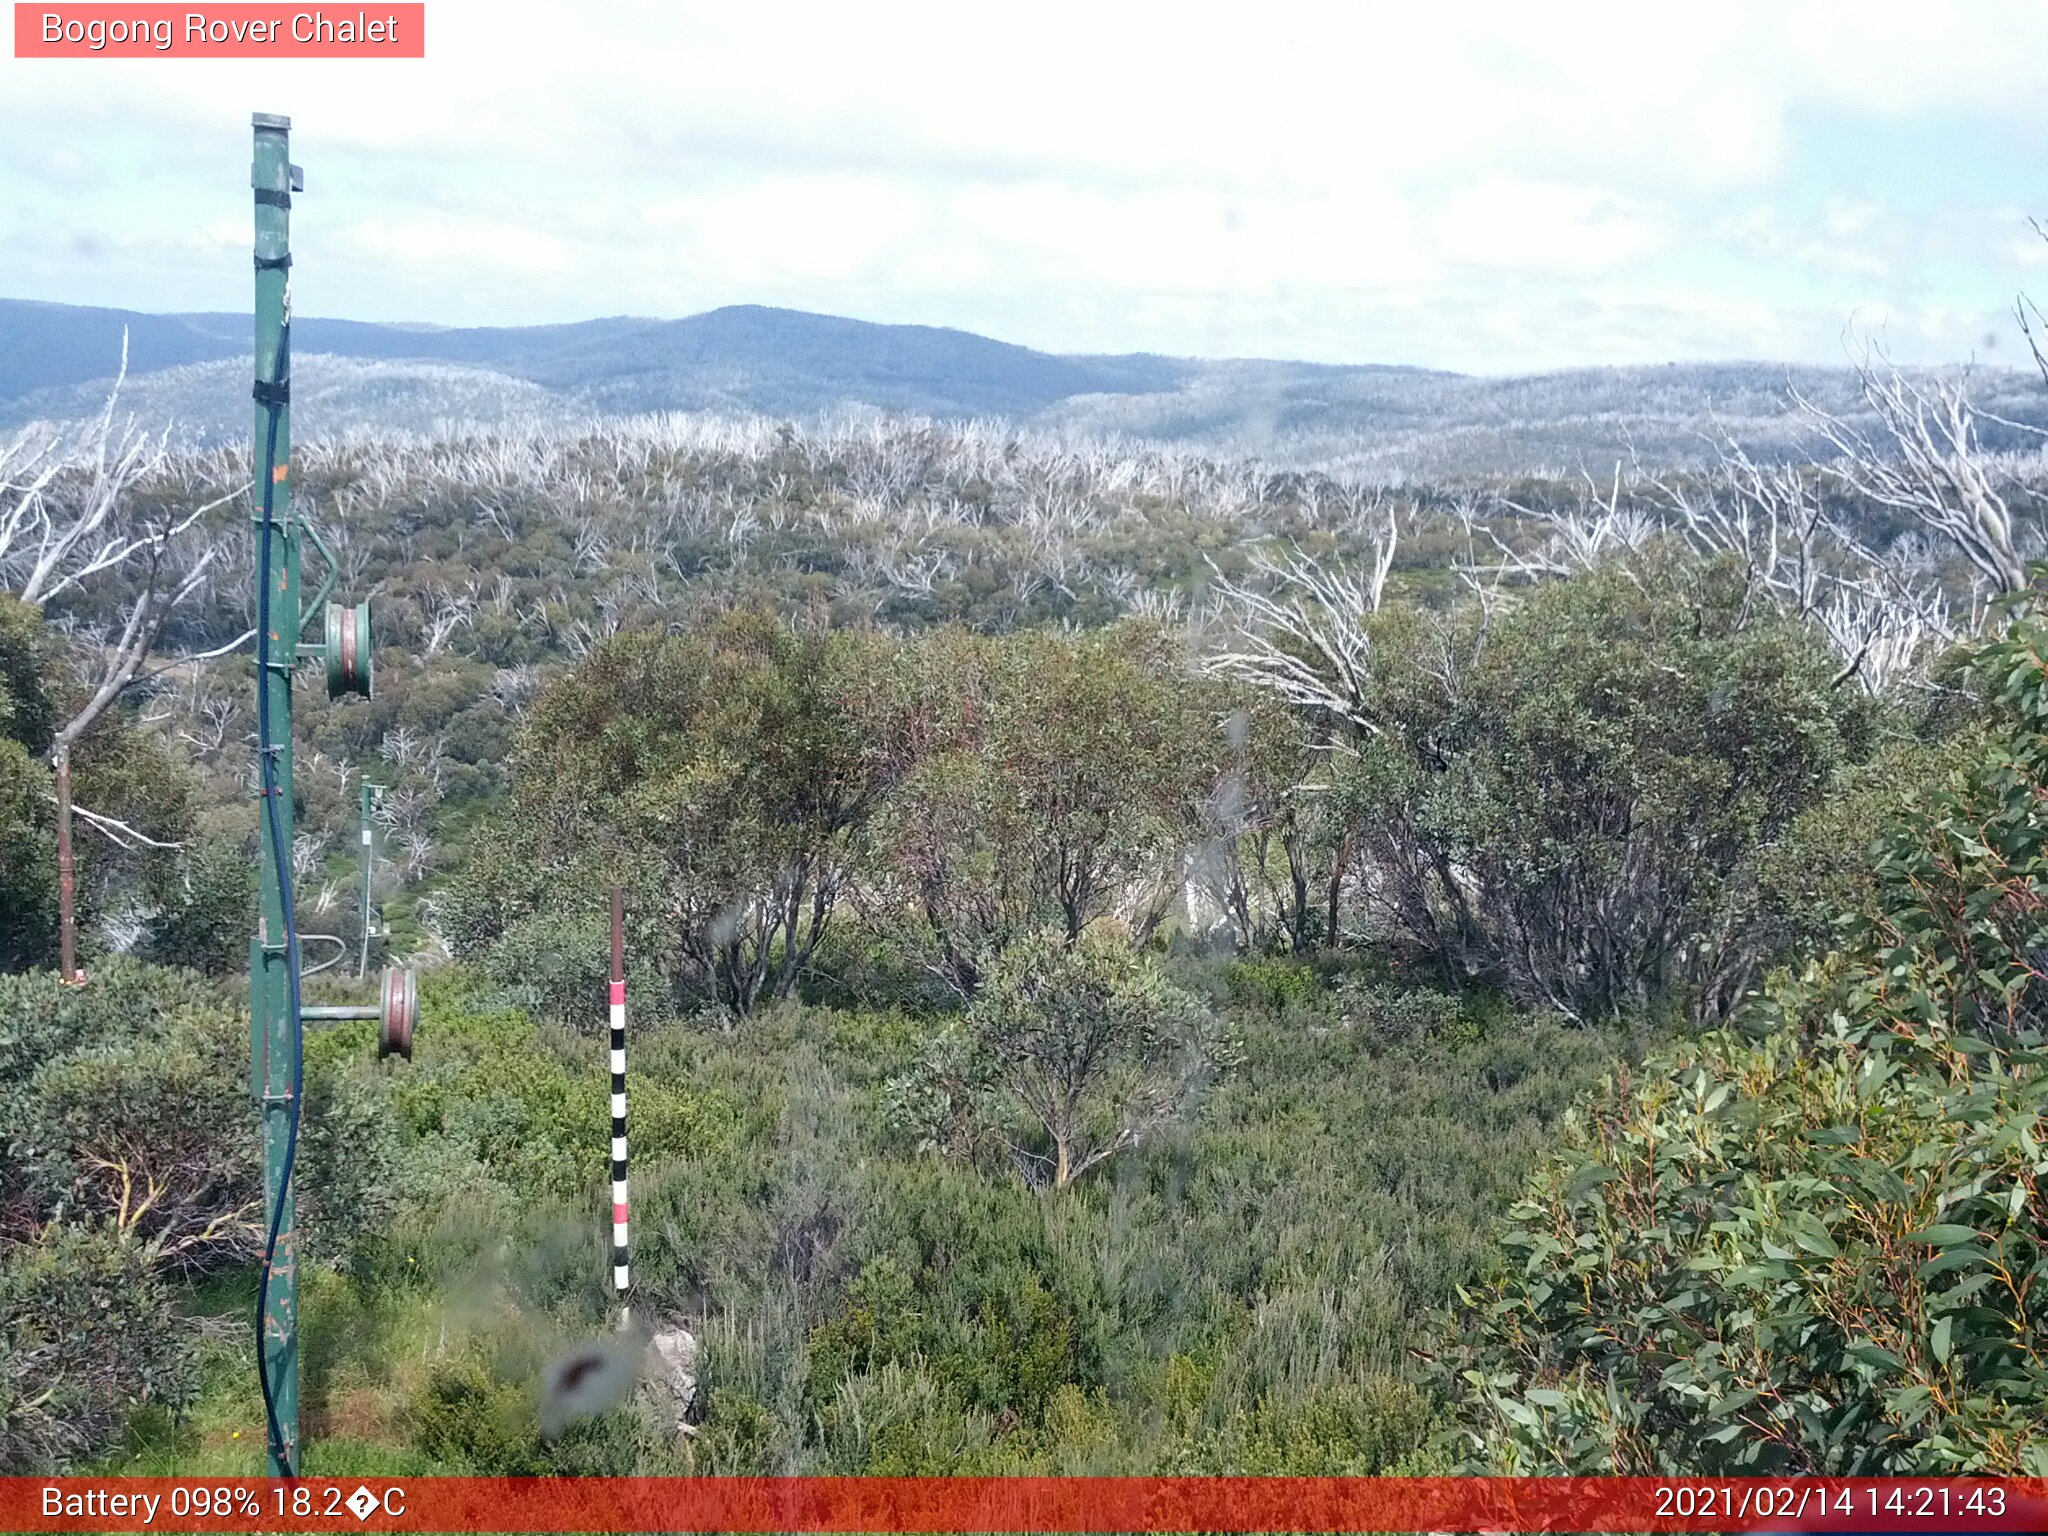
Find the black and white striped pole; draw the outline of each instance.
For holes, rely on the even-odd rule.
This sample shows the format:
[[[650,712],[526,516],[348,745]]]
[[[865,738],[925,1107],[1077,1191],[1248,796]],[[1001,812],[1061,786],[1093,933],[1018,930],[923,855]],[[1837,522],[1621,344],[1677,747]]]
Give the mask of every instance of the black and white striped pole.
[[[625,1065],[626,1017],[623,939],[623,888],[613,884],[610,895],[611,964],[609,998],[611,1099],[612,1259],[614,1288],[620,1305],[619,1324],[622,1331],[630,1326],[629,1230],[629,1202],[627,1176],[627,1106]]]

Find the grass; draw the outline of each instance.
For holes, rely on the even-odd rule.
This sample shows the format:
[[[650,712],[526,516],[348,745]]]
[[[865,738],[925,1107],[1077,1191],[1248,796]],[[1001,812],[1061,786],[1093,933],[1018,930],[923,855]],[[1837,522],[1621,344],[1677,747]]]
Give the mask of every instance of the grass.
[[[446,1356],[448,1302],[422,1292],[363,1290],[342,1274],[313,1270],[301,1292],[301,1427],[306,1476],[423,1475],[466,1471],[422,1455],[408,1444],[404,1415],[435,1360]],[[260,1477],[265,1471],[265,1416],[252,1348],[257,1279],[252,1268],[196,1285],[186,1298],[185,1312],[198,1339],[198,1395],[181,1416],[152,1405],[132,1417],[121,1448],[89,1469],[103,1475]]]
[[[389,1088],[409,1110],[403,1165],[436,1177],[349,1271],[309,1270],[302,1296],[302,1414],[308,1474],[332,1475],[523,1470],[954,1471],[1382,1468],[1419,1449],[1430,1418],[1418,1362],[1455,1295],[1488,1261],[1492,1223],[1546,1145],[1559,1113],[1620,1053],[1623,1042],[1474,1001],[1441,1037],[1390,1041],[1345,1016],[1327,975],[1177,962],[1180,977],[1229,1012],[1244,1062],[1209,1089],[1187,1121],[1056,1195],[1026,1190],[1006,1168],[947,1165],[904,1144],[880,1114],[880,1085],[907,1062],[929,1020],[793,1003],[724,1034],[671,1023],[642,1033],[634,1065],[648,1092],[734,1109],[699,1123],[709,1139],[634,1167],[636,1311],[689,1325],[702,1340],[706,1435],[686,1450],[644,1413],[549,1450],[532,1418],[538,1363],[563,1342],[605,1326],[604,1121],[564,1115],[556,1076],[577,1070],[576,1042],[498,1011],[448,1017],[421,1042],[448,1060]],[[258,1475],[264,1418],[249,1343],[253,1271],[196,1286],[185,1301],[199,1343],[199,1394],[184,1414],[140,1413],[103,1473]],[[469,1141],[477,1123],[460,1100],[488,1082],[497,1125],[525,1126],[517,1167],[544,1167],[534,1136],[591,1173],[585,1190],[521,1190]]]

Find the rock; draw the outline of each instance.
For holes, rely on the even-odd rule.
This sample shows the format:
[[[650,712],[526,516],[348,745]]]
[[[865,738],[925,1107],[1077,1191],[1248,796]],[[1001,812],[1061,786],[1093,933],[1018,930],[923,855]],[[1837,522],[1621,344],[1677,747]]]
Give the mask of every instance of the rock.
[[[678,1431],[685,1436],[695,1436],[696,1428],[686,1420],[695,1401],[697,1388],[698,1344],[691,1332],[677,1325],[657,1329],[650,1338],[647,1357],[647,1378],[668,1394],[673,1401]]]

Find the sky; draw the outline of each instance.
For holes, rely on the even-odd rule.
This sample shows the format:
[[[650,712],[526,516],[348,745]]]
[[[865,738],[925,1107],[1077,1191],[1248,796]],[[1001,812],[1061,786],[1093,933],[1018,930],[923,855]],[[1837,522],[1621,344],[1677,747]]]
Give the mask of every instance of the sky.
[[[1734,358],[1839,363],[1868,338],[1902,362],[2021,363],[2014,294],[2048,295],[2048,247],[2027,223],[2048,204],[2048,6],[1984,3],[1399,3],[962,4],[428,0],[425,60],[0,59],[0,295],[151,310],[241,309],[250,302],[249,112],[288,113],[308,187],[293,209],[297,313],[453,325],[557,323],[619,313],[674,317],[741,302],[965,329],[1044,349],[1414,364],[1498,375],[1584,365]]]

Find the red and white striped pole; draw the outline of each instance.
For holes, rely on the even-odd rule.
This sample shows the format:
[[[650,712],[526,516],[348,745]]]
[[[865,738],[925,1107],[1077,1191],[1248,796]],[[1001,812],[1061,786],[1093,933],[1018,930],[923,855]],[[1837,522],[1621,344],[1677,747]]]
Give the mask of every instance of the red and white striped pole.
[[[624,1331],[630,1324],[629,1244],[629,1203],[627,1177],[627,1109],[625,1063],[625,1030],[626,1022],[623,931],[623,894],[620,885],[611,886],[611,967],[609,1001],[611,1100],[612,1246],[613,1280],[620,1307],[619,1327]]]

